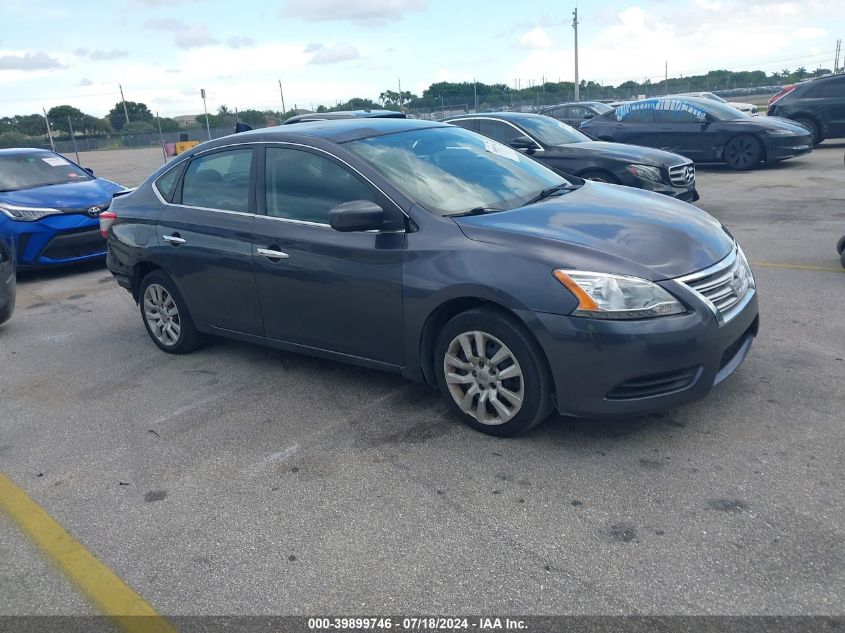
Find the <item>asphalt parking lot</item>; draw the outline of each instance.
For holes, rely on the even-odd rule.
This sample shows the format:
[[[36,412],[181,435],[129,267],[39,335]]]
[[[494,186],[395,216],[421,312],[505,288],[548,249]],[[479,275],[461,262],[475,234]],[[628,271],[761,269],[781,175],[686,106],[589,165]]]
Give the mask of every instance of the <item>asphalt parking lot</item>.
[[[20,275],[16,314],[0,331],[0,469],[161,614],[355,614],[490,613],[503,614],[841,614],[845,598],[845,523],[843,414],[845,396],[845,279],[834,246],[845,230],[845,144],[828,141],[810,155],[745,174],[707,166],[697,172],[702,207],[726,224],[743,245],[757,277],[761,309],[761,332],[744,366],[701,403],[646,417],[612,422],[556,418],[521,438],[502,440],[478,434],[449,417],[437,394],[396,376],[220,339],[185,357],[164,355],[148,340],[135,305],[103,266]],[[0,577],[0,614],[85,614],[97,611],[7,518],[0,517]],[[160,149],[82,154],[81,163],[122,184],[134,185],[161,163]]]

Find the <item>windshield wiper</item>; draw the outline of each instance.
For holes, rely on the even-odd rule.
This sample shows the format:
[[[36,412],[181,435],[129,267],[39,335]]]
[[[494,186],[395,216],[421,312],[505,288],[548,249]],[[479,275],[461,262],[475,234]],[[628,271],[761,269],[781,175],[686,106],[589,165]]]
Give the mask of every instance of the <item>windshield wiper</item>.
[[[533,198],[526,202],[523,206],[527,206],[541,201],[561,191],[572,191],[580,187],[567,182],[543,190]]]
[[[469,210],[468,211],[455,214],[449,214],[448,217],[462,217],[469,216],[482,215],[486,213],[490,213],[500,211],[505,211],[506,209],[491,207],[480,206]]]

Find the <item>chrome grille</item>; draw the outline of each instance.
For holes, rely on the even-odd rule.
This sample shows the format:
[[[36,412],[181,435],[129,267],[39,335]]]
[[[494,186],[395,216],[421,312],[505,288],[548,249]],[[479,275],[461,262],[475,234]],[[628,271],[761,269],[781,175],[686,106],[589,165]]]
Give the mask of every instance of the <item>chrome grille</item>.
[[[698,273],[679,279],[702,298],[716,315],[720,322],[728,321],[734,315],[730,312],[755,288],[755,284],[752,273],[743,254],[739,249],[735,249],[729,256],[714,266]]]
[[[670,181],[673,185],[681,187],[690,185],[695,182],[695,167],[694,163],[690,162],[670,167],[668,170]]]

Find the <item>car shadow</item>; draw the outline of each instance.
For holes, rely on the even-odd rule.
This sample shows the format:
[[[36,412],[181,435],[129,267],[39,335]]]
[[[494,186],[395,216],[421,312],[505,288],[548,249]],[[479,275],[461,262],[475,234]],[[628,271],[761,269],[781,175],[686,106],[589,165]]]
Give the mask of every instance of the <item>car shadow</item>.
[[[100,261],[83,262],[79,264],[31,269],[17,270],[17,284],[23,284],[33,283],[41,281],[54,280],[95,271],[106,271],[105,260]]]

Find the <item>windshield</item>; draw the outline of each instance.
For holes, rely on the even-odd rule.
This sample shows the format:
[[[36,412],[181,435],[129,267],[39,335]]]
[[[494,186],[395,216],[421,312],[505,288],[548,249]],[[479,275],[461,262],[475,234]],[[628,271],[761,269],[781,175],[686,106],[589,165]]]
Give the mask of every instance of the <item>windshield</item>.
[[[696,103],[716,120],[724,121],[748,118],[751,116],[737,109],[725,102],[712,101],[708,99],[700,101]]]
[[[27,152],[8,155],[0,155],[0,191],[10,191],[33,188],[43,186],[90,180],[91,176],[81,168],[56,154],[45,152]]]
[[[599,114],[603,114],[610,111],[614,109],[614,108],[607,104],[599,102],[591,103],[589,106]]]
[[[445,216],[461,214],[480,207],[491,210],[505,210],[522,206],[547,188],[569,184],[562,177],[531,159],[508,147],[490,139],[455,126],[419,129],[347,142],[344,146],[376,168],[399,190],[434,214]]]
[[[554,146],[589,141],[590,138],[566,124],[553,118],[540,115],[535,116],[528,116],[518,119],[518,124],[529,132],[542,144],[548,146]]]

